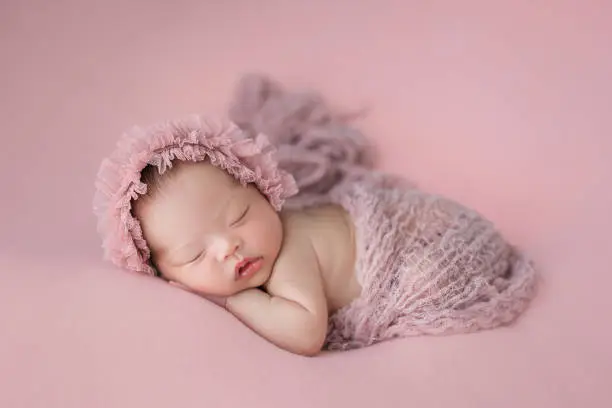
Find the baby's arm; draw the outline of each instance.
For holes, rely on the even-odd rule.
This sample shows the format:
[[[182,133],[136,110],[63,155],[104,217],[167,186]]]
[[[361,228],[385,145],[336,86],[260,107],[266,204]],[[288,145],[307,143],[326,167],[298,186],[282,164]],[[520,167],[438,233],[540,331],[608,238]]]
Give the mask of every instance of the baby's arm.
[[[268,286],[269,294],[259,289],[250,289],[227,298],[226,308],[245,324],[259,334],[279,347],[301,355],[314,356],[320,351],[326,336],[328,314],[325,293],[316,255],[309,240],[305,238],[291,240],[286,244],[276,263],[273,275]]]

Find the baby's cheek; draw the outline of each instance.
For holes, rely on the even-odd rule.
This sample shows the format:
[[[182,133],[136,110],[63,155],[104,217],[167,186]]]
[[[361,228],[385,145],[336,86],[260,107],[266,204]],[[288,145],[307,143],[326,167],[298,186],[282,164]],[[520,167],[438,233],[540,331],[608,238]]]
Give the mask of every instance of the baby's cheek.
[[[231,283],[227,279],[223,279],[223,274],[220,270],[216,273],[212,273],[213,271],[208,270],[199,272],[198,276],[193,278],[192,285],[200,294],[222,295],[231,290]]]
[[[269,220],[260,220],[257,226],[257,231],[252,232],[266,241],[265,242],[272,243],[270,242],[278,240],[278,231],[277,225]]]

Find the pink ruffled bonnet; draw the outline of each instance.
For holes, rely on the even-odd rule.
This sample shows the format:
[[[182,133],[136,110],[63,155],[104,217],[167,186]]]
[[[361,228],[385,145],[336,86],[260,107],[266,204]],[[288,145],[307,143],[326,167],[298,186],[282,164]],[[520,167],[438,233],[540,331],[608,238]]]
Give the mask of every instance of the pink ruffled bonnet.
[[[276,150],[265,135],[259,134],[253,138],[248,136],[234,122],[211,119],[200,115],[194,115],[185,119],[167,122],[143,128],[135,127],[124,134],[111,156],[103,160],[97,175],[94,199],[94,211],[98,222],[97,227],[102,239],[105,259],[126,270],[152,275],[157,274],[149,263],[150,251],[144,238],[140,224],[132,214],[132,201],[147,192],[147,185],[140,180],[142,170],[148,165],[155,165],[161,175],[172,166],[173,160],[191,161],[195,162],[207,160],[213,165],[225,170],[243,185],[253,183],[268,200],[275,210],[280,211],[286,199],[298,193],[298,188],[292,175],[280,169],[274,156]]]

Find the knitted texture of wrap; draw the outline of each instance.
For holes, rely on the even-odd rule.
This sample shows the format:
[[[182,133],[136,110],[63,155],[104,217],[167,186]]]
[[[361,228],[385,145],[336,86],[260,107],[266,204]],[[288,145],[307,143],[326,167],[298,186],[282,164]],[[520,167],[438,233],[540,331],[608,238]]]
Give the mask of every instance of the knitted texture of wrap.
[[[251,75],[240,81],[230,112],[233,120],[250,134],[266,133],[279,152],[279,167],[291,173],[302,188],[297,195],[287,200],[287,205],[297,208],[326,203],[342,205],[350,214],[356,229],[357,257],[355,273],[362,287],[361,297],[331,315],[325,348],[333,350],[359,348],[394,338],[426,334],[443,334],[466,333],[510,324],[526,309],[536,290],[536,275],[532,262],[504,240],[493,224],[474,211],[446,198],[421,191],[406,181],[374,171],[368,144],[362,134],[351,128],[340,118],[332,113],[321,97],[314,93],[288,92],[267,77]]]
[[[317,92],[288,92],[277,82],[263,75],[250,74],[243,77],[237,85],[229,111],[229,118],[250,135],[265,134],[277,150],[275,156],[279,167],[292,175],[296,181],[299,191],[296,200],[310,196],[324,194],[341,181],[350,178],[355,179],[374,170],[375,160],[374,147],[362,133],[348,124],[350,116],[335,114]]]

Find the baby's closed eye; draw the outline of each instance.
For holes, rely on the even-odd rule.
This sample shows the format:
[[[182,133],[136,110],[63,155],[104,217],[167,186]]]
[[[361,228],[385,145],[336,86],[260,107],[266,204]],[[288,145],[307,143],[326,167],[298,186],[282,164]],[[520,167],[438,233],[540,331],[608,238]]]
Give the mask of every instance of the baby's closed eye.
[[[234,226],[240,223],[246,216],[247,215],[250,208],[251,207],[247,205],[239,214],[236,218],[235,216],[233,220],[230,224],[230,226]]]
[[[204,251],[205,250],[201,251],[191,258],[186,264],[191,264],[199,260],[204,257],[206,252]]]

